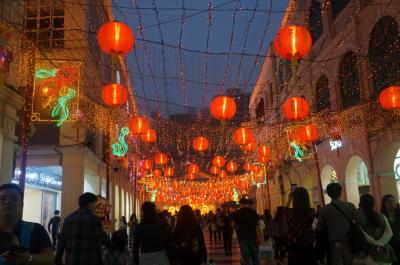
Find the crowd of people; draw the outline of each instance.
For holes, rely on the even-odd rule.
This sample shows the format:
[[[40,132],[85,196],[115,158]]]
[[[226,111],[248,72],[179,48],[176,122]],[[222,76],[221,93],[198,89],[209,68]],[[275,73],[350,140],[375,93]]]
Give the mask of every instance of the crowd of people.
[[[400,208],[394,195],[384,195],[380,209],[375,203],[375,198],[368,193],[361,196],[358,210],[353,204],[341,200],[342,188],[338,183],[330,183],[326,190],[331,199],[330,203],[315,210],[311,207],[309,195],[306,189],[298,187],[290,194],[287,205],[278,207],[273,218],[267,208],[260,217],[246,198],[240,198],[239,207],[228,206],[202,215],[199,210],[194,210],[188,205],[184,205],[173,215],[167,211],[157,211],[155,203],[145,201],[141,208],[140,222],[133,213],[128,222],[124,216],[119,219],[119,229],[110,236],[105,233],[100,219],[95,215],[97,196],[91,193],[83,193],[79,199],[79,208],[63,220],[59,236],[58,231],[61,222],[58,210],[50,221],[47,228],[52,236],[51,241],[46,230],[40,225],[22,220],[23,203],[21,190],[15,184],[5,184],[0,186],[0,265],[19,264],[45,265],[56,264],[78,265],[82,264],[107,265],[129,265],[133,264],[146,265],[194,265],[209,264],[203,231],[208,230],[210,245],[223,243],[225,255],[232,256],[232,238],[236,232],[240,250],[241,265],[260,265],[260,246],[267,243],[273,243],[275,264],[283,264],[286,259],[288,264],[319,264],[348,265],[353,264],[353,257],[363,258],[366,265],[373,264],[383,265],[390,264],[398,265],[400,256]]]

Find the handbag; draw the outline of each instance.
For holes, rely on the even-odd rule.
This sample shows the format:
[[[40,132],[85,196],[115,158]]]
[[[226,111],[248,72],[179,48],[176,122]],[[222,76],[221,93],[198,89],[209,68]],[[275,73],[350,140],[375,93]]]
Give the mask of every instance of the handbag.
[[[366,253],[367,251],[367,243],[364,235],[359,226],[355,223],[353,221],[342,209],[333,203],[330,204],[339,211],[346,219],[350,224],[350,227],[347,233],[347,235],[349,243],[351,250],[352,253],[356,255],[360,253]]]

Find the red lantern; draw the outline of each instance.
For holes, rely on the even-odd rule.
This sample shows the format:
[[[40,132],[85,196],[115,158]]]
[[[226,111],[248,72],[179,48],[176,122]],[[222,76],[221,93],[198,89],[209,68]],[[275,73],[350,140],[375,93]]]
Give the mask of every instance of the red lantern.
[[[188,167],[188,173],[191,174],[197,174],[199,171],[200,170],[198,165],[193,163],[194,164],[190,164]]]
[[[212,163],[214,166],[219,167],[219,168],[224,166],[225,165],[225,161],[224,157],[220,156],[217,156],[213,158]]]
[[[124,105],[126,103],[128,96],[128,92],[126,88],[120,84],[112,83],[103,88],[102,93],[102,98],[105,104],[108,106],[116,107]]]
[[[236,104],[234,100],[230,97],[226,96],[217,96],[211,101],[210,110],[211,113],[213,117],[219,120],[223,121],[231,119],[235,114],[236,112]]]
[[[156,140],[157,139],[155,130],[151,129],[149,129],[145,131],[145,133],[140,135],[140,139],[144,142],[151,143],[155,142]]]
[[[210,169],[210,173],[214,175],[217,175],[219,172],[220,171],[218,167],[214,166],[211,166]]]
[[[399,110],[400,108],[400,86],[391,86],[386,88],[380,93],[379,98],[379,102],[382,107],[389,110]]]
[[[172,177],[174,174],[174,168],[170,167],[167,167],[164,171],[164,175],[167,177]]]
[[[245,162],[243,167],[245,171],[251,171],[252,168],[252,164],[249,162]]]
[[[230,173],[235,173],[237,169],[237,164],[233,161],[231,161],[227,163],[226,168]]]
[[[148,170],[152,169],[153,164],[152,161],[153,160],[146,159],[144,160],[142,160],[142,165],[141,163],[142,168]]]
[[[258,162],[261,163],[265,164],[266,163],[269,161],[269,157],[265,156],[258,156]]]
[[[271,151],[269,146],[263,145],[264,146],[260,146],[258,149],[258,152],[259,156],[269,157],[270,155],[270,153]]]
[[[255,141],[251,141],[251,142],[245,145],[241,146],[241,148],[245,151],[254,151],[256,147],[256,145],[257,145]]]
[[[257,165],[253,165],[252,168],[253,173],[260,173],[261,171],[261,166]]]
[[[179,185],[178,181],[175,180],[173,183],[173,187],[176,191],[178,189]]]
[[[223,178],[227,177],[227,172],[226,171],[222,169],[219,173],[219,177],[222,178]]]
[[[293,97],[285,100],[285,101],[282,108],[283,114],[287,120],[301,120],[306,118],[309,114],[310,108],[308,102],[304,99],[300,97]]]
[[[290,25],[284,27],[279,30],[274,40],[274,48],[278,55],[284,59],[292,61],[296,61],[304,57],[310,51],[312,44],[312,40],[311,36],[309,32],[306,28],[299,26],[294,25]]]
[[[301,141],[304,142],[315,142],[318,138],[318,130],[316,126],[312,124],[308,124],[310,125],[305,125],[299,128],[299,136]]]
[[[157,163],[155,164],[162,165],[166,164],[168,160],[168,156],[165,154],[161,152],[157,152],[159,153],[156,153],[154,157],[154,161]]]
[[[194,180],[196,178],[196,174],[194,173],[188,173],[187,178],[187,179],[192,180]],[[190,195],[190,187],[188,191],[189,193]]]
[[[201,152],[207,150],[209,145],[209,142],[207,138],[205,137],[199,136],[194,139],[192,144],[194,149]]]
[[[106,53],[112,55],[123,55],[129,52],[133,48],[135,39],[132,30],[126,24],[119,22],[115,21],[113,22],[108,22],[102,25],[98,32],[97,37],[100,48]]]
[[[135,116],[130,122],[130,130],[135,133],[138,134],[142,134],[146,132],[149,128],[149,122],[147,118],[143,116]]]
[[[160,177],[162,174],[160,169],[155,169],[154,171],[153,169],[152,175],[155,177]]]
[[[254,141],[254,136],[252,130],[249,128],[242,127],[235,130],[233,136],[234,142],[239,145],[245,145],[253,141]]]

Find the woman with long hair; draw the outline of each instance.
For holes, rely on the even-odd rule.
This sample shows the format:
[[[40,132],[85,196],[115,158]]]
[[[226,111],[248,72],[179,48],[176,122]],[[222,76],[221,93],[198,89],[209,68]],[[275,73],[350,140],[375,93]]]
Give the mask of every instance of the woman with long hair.
[[[285,257],[287,250],[287,242],[285,236],[287,235],[285,234],[284,219],[283,214],[285,207],[281,206],[280,205],[277,209],[274,219],[272,220],[271,227],[271,235],[273,239],[273,243],[275,252],[275,257],[277,260],[277,264],[283,264],[283,261]]]
[[[223,210],[222,217],[221,215],[222,229],[223,241],[224,245],[225,255],[232,255],[232,242],[233,226],[232,219],[229,211],[229,207],[224,207]]]
[[[174,232],[174,237],[176,246],[177,256],[180,265],[195,265],[206,264],[207,260],[207,252],[201,227],[197,222],[194,214],[192,209],[189,205],[185,205],[180,208],[178,216],[177,223]]]
[[[130,217],[129,224],[128,222],[129,232],[129,248],[132,249],[133,241],[133,237],[135,229],[138,223],[138,221],[135,213],[133,213]]]
[[[388,221],[393,234],[393,236],[389,242],[395,252],[396,255],[398,260],[400,260],[400,212],[398,208],[397,210],[396,203],[396,197],[390,194],[387,194],[382,198],[381,211],[384,214]],[[393,265],[400,265],[400,261],[395,262],[397,263],[393,263]]]
[[[288,244],[288,265],[303,264],[314,265],[316,262],[313,244],[315,240],[314,233],[312,229],[315,213],[314,209],[310,207],[310,201],[308,193],[306,189],[301,187],[298,187],[290,194],[287,206],[283,213],[286,226],[287,227],[286,236]],[[288,208],[292,202],[293,204],[292,208]]]
[[[172,239],[165,227],[158,219],[155,204],[151,202],[144,202],[141,209],[142,211],[142,217],[141,222],[137,226],[134,233],[133,246],[133,257],[135,264],[144,265],[169,265],[168,255],[167,251],[169,250],[172,243]]]
[[[389,242],[393,235],[393,234],[387,219],[384,214],[379,213],[374,210],[375,204],[375,200],[373,196],[369,194],[363,194],[360,198],[359,208],[356,219],[364,235],[368,245],[367,249],[368,255],[367,264],[373,264],[382,265],[391,264],[397,261],[395,254]]]

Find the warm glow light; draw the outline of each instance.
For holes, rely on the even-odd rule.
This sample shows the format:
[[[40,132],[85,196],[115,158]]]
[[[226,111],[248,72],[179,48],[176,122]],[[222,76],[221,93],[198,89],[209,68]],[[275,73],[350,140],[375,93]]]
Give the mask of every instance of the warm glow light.
[[[212,163],[214,166],[219,167],[219,168],[224,166],[225,165],[225,161],[224,157],[220,156],[217,156],[213,158]]]
[[[209,142],[207,138],[205,137],[199,136],[194,139],[192,145],[195,150],[201,152],[207,150],[209,146]]]
[[[147,118],[143,116],[135,116],[130,122],[130,130],[136,134],[142,134],[146,132],[149,128],[149,122]]]
[[[154,157],[154,161],[157,163],[155,164],[162,165],[166,164],[168,160],[168,156],[165,154],[161,152],[157,152],[159,153],[156,153]]]

